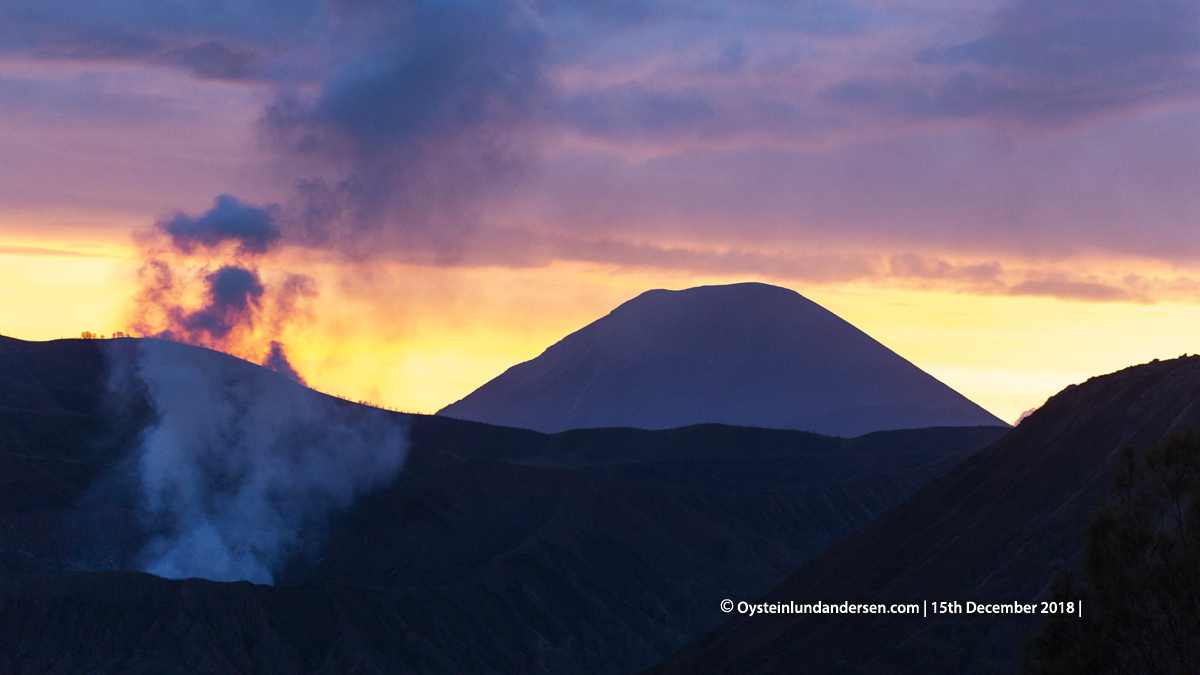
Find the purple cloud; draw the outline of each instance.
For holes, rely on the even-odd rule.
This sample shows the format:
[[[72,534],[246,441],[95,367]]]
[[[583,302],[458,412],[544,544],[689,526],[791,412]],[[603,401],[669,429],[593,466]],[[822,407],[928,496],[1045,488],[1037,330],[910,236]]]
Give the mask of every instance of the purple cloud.
[[[281,233],[275,221],[276,206],[256,207],[241,202],[231,195],[223,194],[215,198],[213,208],[196,218],[180,213],[158,224],[159,229],[170,236],[175,247],[187,253],[194,251],[197,246],[214,247],[226,241],[236,241],[242,253],[259,254],[264,253],[277,242]]]
[[[6,27],[0,38],[0,53],[27,55],[34,58],[144,63],[180,67],[203,79],[268,80],[280,76],[277,59],[298,48],[311,47],[320,39],[319,18],[323,13],[321,0],[220,0],[205,3],[155,2],[144,0],[110,0],[47,2],[32,0],[10,0],[0,5],[0,22]]]
[[[1014,0],[994,13],[984,36],[969,42],[920,49],[915,60],[933,69],[921,78],[880,79],[870,78],[852,79],[824,91],[825,100],[849,108],[916,120],[944,118],[1014,120],[1039,126],[1059,126],[1077,123],[1117,110],[1151,103],[1194,98],[1200,93],[1200,4],[1181,0]]]
[[[1200,255],[1197,228],[1195,98],[1200,89],[1197,5],[1179,0],[1006,0],[999,7],[853,4],[831,0],[764,2],[653,0],[552,0],[531,5],[517,0],[226,0],[200,5],[126,0],[56,3],[15,0],[0,6],[0,52],[23,58],[160,65],[268,100],[257,129],[293,192],[260,187],[254,199],[283,205],[250,220],[219,221],[220,204],[202,216],[178,216],[163,228],[184,252],[235,241],[251,256],[282,243],[331,249],[352,259],[380,256],[437,264],[526,264],[532,260],[578,259],[675,268],[692,264],[717,269],[805,269],[807,250],[842,248],[848,273],[861,273],[855,250],[868,251],[904,278],[995,284],[994,268],[936,264],[924,253],[980,259],[1108,253],[1190,261]],[[12,77],[0,82],[0,107],[49,95]],[[112,100],[110,116],[135,115],[142,102]],[[100,94],[61,107],[83,115]],[[211,192],[251,190],[231,179]],[[812,278],[838,278],[818,264]],[[891,252],[921,251],[913,261]]]
[[[1131,299],[1130,294],[1124,289],[1103,283],[1057,279],[1046,279],[1025,281],[1008,290],[1008,295],[1050,297],[1068,300],[1078,300],[1098,302],[1113,301],[1125,301]]]
[[[821,127],[811,111],[781,97],[746,87],[704,88],[695,86],[684,89],[653,88],[641,83],[627,83],[571,96],[557,103],[556,116],[560,122],[591,137],[623,143],[677,144],[681,141],[704,142],[743,138],[792,137],[807,136]]]

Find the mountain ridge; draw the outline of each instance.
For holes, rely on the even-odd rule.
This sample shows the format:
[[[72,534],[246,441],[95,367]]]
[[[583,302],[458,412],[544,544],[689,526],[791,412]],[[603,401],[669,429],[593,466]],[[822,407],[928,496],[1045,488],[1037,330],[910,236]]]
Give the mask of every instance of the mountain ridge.
[[[885,510],[1008,430],[1000,427],[939,428],[880,432],[848,440],[795,431],[704,425],[659,431],[624,429],[577,430],[554,435],[440,417],[373,411],[409,425],[407,465],[391,483],[365,495],[310,535],[323,545],[301,549],[274,575],[275,587],[240,582],[172,581],[135,571],[147,540],[136,482],[137,446],[145,425],[157,422],[154,406],[137,395],[119,405],[106,399],[105,352],[138,347],[138,341],[0,342],[0,357],[25,364],[0,376],[0,503],[0,674],[40,669],[49,672],[334,672],[629,673],[650,666],[720,621],[719,600],[731,594],[763,593],[797,565]],[[205,357],[237,387],[258,376],[348,411],[338,419],[353,419],[363,406],[310,391],[260,366],[198,348],[172,344],[168,349]]]
[[[1006,435],[912,495],[908,499],[806,563],[763,597],[762,601],[894,603],[928,601],[1031,602],[1048,599],[1050,583],[1064,571],[1078,568],[1085,524],[1097,507],[1112,495],[1112,469],[1124,446],[1149,447],[1171,434],[1200,427],[1200,355],[1128,367],[1063,389]],[[648,671],[646,675],[807,673],[954,674],[1015,673],[1024,641],[1037,630],[1040,615],[917,616],[867,615],[853,617],[802,615],[735,616]]]

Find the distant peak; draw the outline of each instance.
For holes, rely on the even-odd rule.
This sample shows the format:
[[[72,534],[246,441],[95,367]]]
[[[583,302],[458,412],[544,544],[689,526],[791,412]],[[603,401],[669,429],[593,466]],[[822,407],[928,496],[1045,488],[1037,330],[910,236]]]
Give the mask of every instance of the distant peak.
[[[552,432],[576,428],[628,426],[648,430],[707,423],[794,429],[846,436],[881,430],[933,426],[1005,425],[1003,422],[818,304],[789,289],[756,282],[690,288],[677,291],[658,289],[644,292],[548,348],[537,358],[513,367],[441,413],[457,418]]]

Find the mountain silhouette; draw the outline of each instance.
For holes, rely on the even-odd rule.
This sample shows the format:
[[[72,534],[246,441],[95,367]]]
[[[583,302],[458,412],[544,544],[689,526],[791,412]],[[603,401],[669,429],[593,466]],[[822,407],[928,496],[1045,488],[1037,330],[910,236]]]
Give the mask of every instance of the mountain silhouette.
[[[664,429],[704,423],[805,430],[830,435],[851,437],[877,430],[949,426],[1000,425],[1004,422],[829,311],[793,291],[758,283],[647,291],[545,350],[535,359],[512,367],[459,401],[439,410],[438,415],[552,433],[579,428],[618,427]]]
[[[1032,603],[1049,599],[1049,586],[1064,570],[1079,569],[1085,523],[1102,503],[1113,496],[1113,471],[1124,447],[1148,448],[1171,435],[1200,427],[1200,355],[1139,365],[1067,387],[1003,437],[917,492],[913,496],[799,568],[763,598],[734,598],[750,602],[891,604],[912,602],[923,608],[916,614],[768,614],[751,617],[734,613],[730,620],[651,670],[646,675],[762,675],[778,673],[857,673],[921,675],[1016,672],[1025,644],[1046,617],[1039,613],[966,613],[967,604]],[[961,612],[933,614],[934,602],[957,602]]]
[[[185,345],[140,340],[24,342],[0,337],[0,672],[287,673],[634,673],[657,662],[721,622],[720,599],[762,594],[804,562],[1003,434],[1006,427],[951,427],[878,432],[847,440],[797,431],[702,425],[669,430],[587,429],[551,435],[436,416],[408,415],[373,409],[308,390],[275,372],[219,353]],[[194,366],[230,393],[265,392],[275,405],[297,403],[304,424],[309,400],[343,411],[345,425],[386,417],[408,427],[408,460],[393,481],[359,497],[328,521],[296,532],[300,546],[274,577],[274,586],[151,576],[139,556],[154,535],[138,481],[148,429],[203,407],[204,391],[182,390],[184,410],[162,407],[165,386],[187,387],[186,368]],[[172,378],[138,386],[149,366],[170,369]],[[113,359],[121,354],[164,357],[155,363]],[[299,427],[304,434],[284,437],[300,446],[318,429]],[[243,479],[235,473],[222,472],[216,490]],[[207,459],[218,464],[225,450],[216,441]]]

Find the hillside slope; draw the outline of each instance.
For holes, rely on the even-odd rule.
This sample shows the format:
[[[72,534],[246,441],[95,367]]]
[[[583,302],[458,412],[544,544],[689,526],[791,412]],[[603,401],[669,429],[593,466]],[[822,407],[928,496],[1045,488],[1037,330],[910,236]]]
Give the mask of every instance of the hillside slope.
[[[800,568],[764,597],[767,601],[892,603],[949,601],[987,603],[1032,602],[1046,596],[1048,584],[1063,569],[1077,565],[1084,525],[1097,506],[1111,494],[1113,462],[1123,446],[1148,447],[1171,433],[1200,426],[1200,355],[1133,367],[1066,388],[1006,436],[916,493],[910,498]],[[735,616],[648,672],[657,675],[804,673],[1014,673],[1024,641],[1040,624],[1037,615],[793,615]]]
[[[0,446],[0,672],[333,672],[628,673],[649,666],[718,623],[721,597],[764,592],[804,561],[868,521],[1007,430],[1000,427],[939,428],[877,433],[850,440],[798,432],[711,425],[670,430],[596,429],[552,435],[431,416],[392,415],[410,427],[408,463],[394,482],[362,498],[322,528],[305,533],[305,547],[275,576],[276,586],[163,579],[133,571],[148,539],[133,466],[139,430],[157,418],[149,400],[114,400],[103,393],[111,377],[96,343],[72,340],[47,343],[0,342],[0,357],[24,368],[3,385],[5,431]],[[279,387],[298,387],[276,373],[209,351],[213,371],[234,373],[233,382],[255,377],[277,378]],[[307,392],[353,411],[363,406]]]

